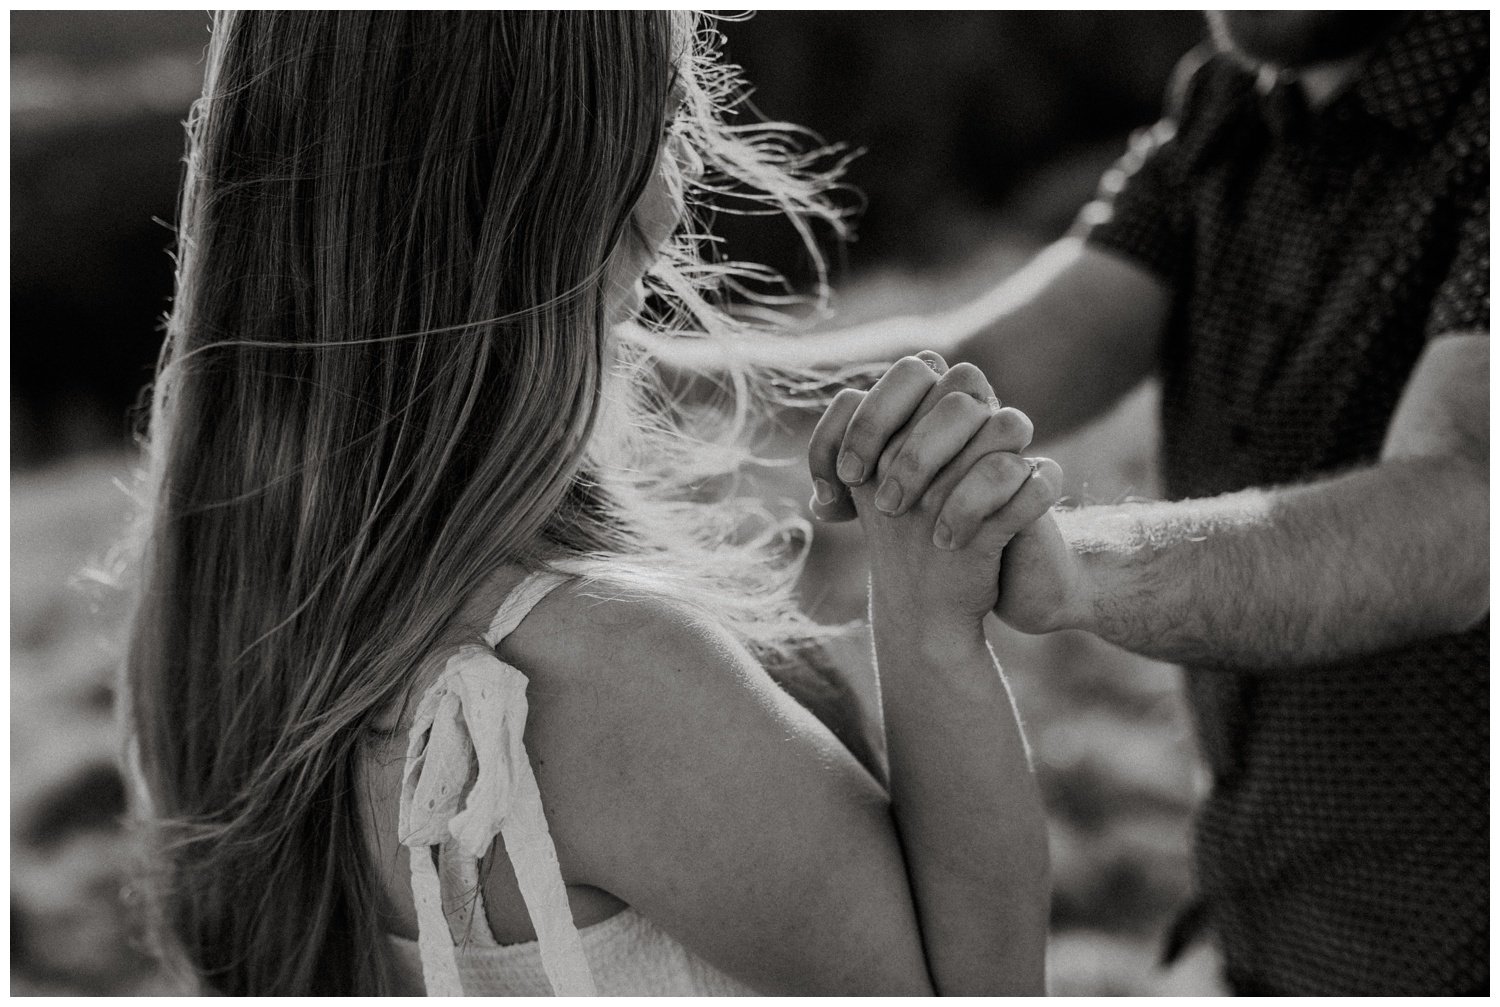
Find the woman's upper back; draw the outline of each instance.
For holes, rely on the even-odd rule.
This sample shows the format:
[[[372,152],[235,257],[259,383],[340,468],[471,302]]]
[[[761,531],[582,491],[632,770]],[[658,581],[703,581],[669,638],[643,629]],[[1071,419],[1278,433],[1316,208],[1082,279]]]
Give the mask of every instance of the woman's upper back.
[[[556,851],[551,904],[572,918],[550,943],[562,959],[579,949],[600,989],[615,992],[828,992],[930,990],[902,856],[881,788],[821,723],[777,687],[737,641],[683,606],[596,581],[562,580],[546,574],[523,582],[510,599],[540,590],[530,615],[492,651],[472,647],[444,666],[428,697],[456,676],[464,686],[417,709],[419,743],[391,746],[367,762],[371,777],[370,826],[388,900],[397,961],[411,964],[411,938],[440,928],[411,925],[423,912],[409,895],[413,873],[393,824],[402,809],[398,781],[407,776],[406,797],[415,798],[426,769],[407,769],[453,732],[420,726],[464,721],[475,755],[469,796],[484,781],[486,749],[507,759],[504,793],[524,796],[532,769],[548,847]],[[473,818],[495,822],[500,834],[487,861],[466,877],[460,863],[443,869],[450,877],[449,922],[461,922],[457,975],[490,991],[534,968],[549,942],[546,922],[519,892],[545,856],[524,866],[505,825],[522,830],[528,813],[508,807],[461,819],[449,831],[473,844]],[[510,707],[459,718],[439,712],[501,680],[464,670],[484,666],[510,682]],[[442,839],[419,799],[405,801],[407,826],[429,829],[417,839]],[[439,797],[430,812],[464,808],[436,776]],[[489,947],[490,934],[505,943],[532,935],[532,920],[542,946]],[[516,699],[530,710],[522,720],[513,715]],[[491,730],[507,741],[479,743]]]
[[[618,993],[666,995],[743,994],[751,991],[714,969],[613,896],[590,885],[565,884],[523,739],[527,719],[526,676],[495,653],[538,603],[567,580],[565,574],[545,572],[517,579],[515,571],[502,571],[479,597],[481,607],[497,587],[505,592],[482,637],[487,647],[462,647],[448,657],[412,712],[404,739],[388,737],[368,766],[370,804],[367,823],[390,912],[391,946],[399,986],[411,992],[511,995]]]
[[[393,934],[416,939],[418,922],[412,898],[409,859],[398,828],[413,725],[423,702],[436,702],[438,692],[449,693],[450,680],[466,665],[503,682],[513,678],[501,664],[514,665],[490,655],[477,654],[455,645],[440,650],[421,672],[418,686],[412,692],[416,705],[406,709],[388,709],[377,723],[377,734],[367,743],[364,764],[364,830],[386,901],[387,927]],[[555,577],[528,577],[523,570],[504,569],[479,590],[454,622],[474,630],[472,637],[494,637],[493,628],[504,629],[529,615],[530,608],[562,581]],[[503,848],[485,859],[485,880],[493,888],[511,888],[489,902],[488,924],[497,939],[506,945],[533,940],[535,933]],[[576,913],[585,923],[597,922],[618,911],[622,904],[595,891],[568,891]],[[499,737],[505,726],[498,721],[506,712],[478,693],[485,707],[465,711],[482,725],[478,728],[485,741]],[[468,759],[473,748],[468,738],[443,737],[443,757],[455,752]],[[517,711],[523,724],[533,719],[522,705]],[[467,776],[456,785],[466,791],[471,780]],[[468,661],[453,661],[454,657],[467,652]]]

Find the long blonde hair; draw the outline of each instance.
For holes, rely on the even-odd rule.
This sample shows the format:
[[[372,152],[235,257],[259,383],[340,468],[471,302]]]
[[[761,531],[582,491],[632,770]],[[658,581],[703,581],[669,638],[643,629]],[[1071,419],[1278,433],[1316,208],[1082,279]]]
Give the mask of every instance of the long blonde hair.
[[[389,989],[374,883],[359,832],[355,785],[360,737],[379,711],[403,700],[418,664],[445,639],[466,595],[498,567],[591,559],[697,601],[750,642],[771,646],[807,630],[789,595],[798,559],[775,520],[746,535],[755,509],[724,493],[753,380],[736,374],[729,408],[684,405],[655,382],[650,341],[611,337],[604,315],[605,263],[624,237],[669,133],[706,163],[698,197],[754,200],[843,227],[825,193],[833,175],[817,170],[784,129],[726,124],[721,110],[737,81],[712,52],[713,35],[691,15],[654,12],[240,12],[215,16],[203,97],[193,108],[178,237],[177,289],[152,397],[134,611],[125,669],[126,713],[150,805],[158,870],[152,884],[164,935],[204,983],[225,994],[378,993]],[[652,273],[654,318],[713,337],[745,327],[721,310],[723,290],[759,272],[703,263],[700,238],[687,229]]]

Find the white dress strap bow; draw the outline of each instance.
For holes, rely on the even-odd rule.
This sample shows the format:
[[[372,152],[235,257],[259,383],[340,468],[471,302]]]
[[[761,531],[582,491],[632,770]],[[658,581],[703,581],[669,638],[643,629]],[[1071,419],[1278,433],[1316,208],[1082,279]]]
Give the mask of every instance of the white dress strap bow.
[[[454,938],[444,906],[436,858],[440,846],[451,841],[463,855],[476,860],[486,855],[498,834],[502,839],[536,933],[543,966],[555,995],[595,995],[595,987],[570,910],[555,848],[547,827],[538,786],[522,741],[527,716],[526,677],[488,648],[470,644],[449,658],[441,675],[420,700],[409,735],[399,815],[399,840],[409,848],[424,979],[428,995],[462,995]],[[563,577],[549,572],[527,579],[506,599],[484,640],[494,648]]]

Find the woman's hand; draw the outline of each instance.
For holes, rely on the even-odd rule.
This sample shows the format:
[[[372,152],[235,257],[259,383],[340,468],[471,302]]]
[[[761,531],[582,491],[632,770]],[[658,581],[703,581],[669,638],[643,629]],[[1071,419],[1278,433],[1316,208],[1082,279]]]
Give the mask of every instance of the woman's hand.
[[[872,631],[888,745],[892,809],[907,857],[928,962],[937,990],[946,993],[1020,993],[1041,990],[1050,889],[1045,821],[1012,699],[985,639],[982,622],[1001,590],[1001,558],[1017,529],[1032,525],[1055,501],[1060,480],[1052,463],[1031,464],[1017,455],[1030,438],[1030,423],[1015,410],[1003,410],[979,370],[963,364],[950,370],[939,355],[927,352],[897,362],[868,393],[844,391],[828,410],[810,442],[810,465],[820,483],[814,513],[828,520],[858,516],[866,535],[871,576]]]
[[[1031,439],[1031,422],[1019,411],[1000,407],[982,373],[964,362],[950,369],[938,354],[926,351],[897,362],[869,392],[847,389],[835,398],[813,435],[808,453],[814,488],[813,515],[824,521],[844,521],[859,515],[871,544],[870,565],[893,564],[898,573],[875,582],[886,594],[917,593],[942,609],[946,621],[968,624],[980,600],[990,599],[994,613],[1023,632],[1040,633],[1086,623],[1092,602],[1082,568],[1060,535],[1050,511],[1062,487],[1062,470],[1051,459],[1019,456]],[[934,546],[959,552],[977,545],[980,553],[956,562],[911,551],[928,519]],[[903,525],[876,524],[876,515],[884,514]],[[988,583],[976,573],[985,566],[992,572]],[[896,577],[903,567],[913,573],[902,581]]]
[[[927,351],[896,363],[869,392],[842,391],[821,420],[810,444],[809,459],[815,484],[814,515],[826,521],[859,516],[867,537],[876,602],[910,608],[918,627],[943,633],[976,631],[983,615],[992,609],[1036,632],[1046,620],[1035,601],[1052,610],[1060,595],[1071,597],[1072,570],[1053,562],[1068,557],[1047,514],[1061,491],[1061,471],[1052,460],[1020,457],[1031,436],[1031,422],[1016,409],[1002,408],[979,369],[963,363],[949,369],[938,354]],[[1032,548],[1008,563],[1004,579],[1015,587],[1003,593],[1001,553],[1016,535],[1029,528]],[[1029,597],[1026,582],[1034,582],[1046,599]]]

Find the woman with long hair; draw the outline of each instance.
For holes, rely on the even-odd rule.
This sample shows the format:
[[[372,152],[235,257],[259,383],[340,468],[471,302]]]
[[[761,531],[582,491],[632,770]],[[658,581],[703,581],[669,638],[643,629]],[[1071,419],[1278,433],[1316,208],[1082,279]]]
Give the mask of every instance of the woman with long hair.
[[[1003,529],[958,551],[934,548],[929,511],[889,519],[864,500],[890,789],[764,671],[822,632],[798,613],[792,594],[802,537],[731,492],[745,418],[761,382],[739,372],[721,409],[669,394],[639,329],[746,339],[717,297],[765,275],[701,261],[703,238],[681,221],[693,204],[751,199],[805,221],[839,222],[822,175],[785,129],[725,124],[735,82],[694,15],[650,12],[241,12],[215,16],[203,98],[194,106],[179,227],[177,288],[151,405],[134,615],[124,678],[129,749],[154,868],[147,885],[162,945],[206,989],[229,994],[959,992],[1040,991],[1047,902],[1045,833],[1020,731],[979,625],[993,601]],[[984,401],[989,391],[935,361],[933,396]]]

